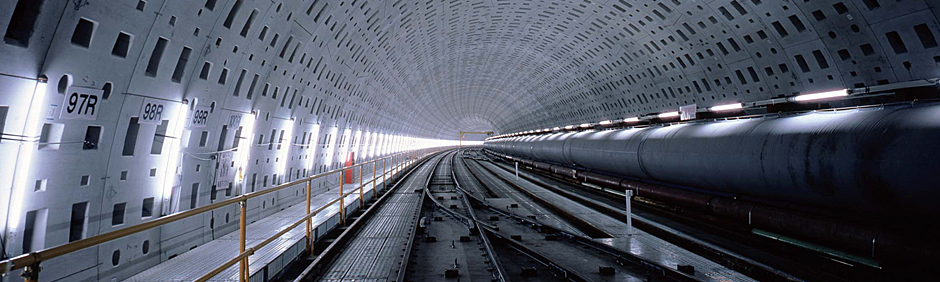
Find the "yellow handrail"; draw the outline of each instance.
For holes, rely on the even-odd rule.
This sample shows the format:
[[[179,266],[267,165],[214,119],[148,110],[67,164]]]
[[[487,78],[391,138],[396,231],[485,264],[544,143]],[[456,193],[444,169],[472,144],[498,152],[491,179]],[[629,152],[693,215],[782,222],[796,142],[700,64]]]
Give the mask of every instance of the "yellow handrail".
[[[0,261],[0,275],[12,270],[37,266],[40,262],[90,247],[180,220],[219,208],[238,203],[246,203],[248,199],[254,198],[299,184],[321,178],[339,172],[382,161],[384,170],[386,160],[390,159],[394,162],[396,157],[402,160],[392,165],[396,167],[382,173],[383,183],[387,173],[396,173],[395,169],[404,166],[405,157],[413,151],[407,151],[332,170],[272,187],[264,190],[248,193],[215,203],[160,218],[139,224],[72,242],[62,245],[37,251]],[[226,263],[229,267],[236,262],[243,261],[244,265],[239,275],[240,280],[247,279],[247,257],[246,252],[252,252],[287,232],[281,231],[273,237],[248,250],[244,249],[246,225],[245,220],[245,210],[243,207],[241,217],[241,251],[239,256]],[[332,204],[343,199],[351,193],[363,188],[364,186],[359,187],[319,208],[315,212],[307,214],[304,218],[285,230],[290,230]],[[27,282],[32,281],[31,277],[38,277],[39,268],[26,270],[38,272],[26,278]],[[308,185],[307,194],[308,202],[310,197],[310,190]],[[378,177],[374,175],[370,183],[374,183]],[[212,271],[217,274],[216,270],[223,271],[217,268]],[[423,149],[419,151],[426,151],[431,149]]]

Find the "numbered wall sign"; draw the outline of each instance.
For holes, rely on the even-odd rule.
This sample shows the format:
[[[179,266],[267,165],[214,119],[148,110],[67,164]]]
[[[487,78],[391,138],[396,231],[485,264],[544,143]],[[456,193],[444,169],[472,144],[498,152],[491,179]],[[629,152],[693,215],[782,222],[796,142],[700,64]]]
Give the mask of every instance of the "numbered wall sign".
[[[143,124],[160,124],[163,119],[165,111],[168,109],[166,101],[158,100],[157,99],[145,98],[141,107],[139,116],[138,123]]]
[[[95,120],[100,109],[98,103],[104,91],[96,89],[77,87],[70,87],[66,93],[60,115],[60,119],[80,119]]]
[[[190,127],[205,127],[207,124],[207,120],[210,112],[210,108],[206,106],[196,106],[192,114],[190,122]]]
[[[234,114],[230,116],[230,117],[228,125],[229,128],[237,128],[241,123],[241,118],[242,118],[241,114]]]

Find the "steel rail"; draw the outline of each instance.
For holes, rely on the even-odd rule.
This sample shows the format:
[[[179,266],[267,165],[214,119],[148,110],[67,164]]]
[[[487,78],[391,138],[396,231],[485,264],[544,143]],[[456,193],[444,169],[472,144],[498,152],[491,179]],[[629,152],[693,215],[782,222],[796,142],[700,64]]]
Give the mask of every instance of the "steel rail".
[[[516,215],[511,212],[489,204],[483,199],[472,196],[469,192],[462,189],[457,189],[464,194],[468,200],[472,200],[489,209],[497,213],[519,221],[525,226],[544,232],[558,233],[570,239],[575,242],[611,256],[621,261],[629,263],[647,270],[653,273],[659,273],[665,278],[672,281],[699,281],[695,277],[660,264],[650,260],[596,241],[587,237],[582,236],[544,224],[536,220],[531,219]],[[477,221],[482,227],[494,228],[481,221]],[[480,176],[474,175],[470,176],[476,178]]]
[[[533,192],[521,187],[520,186],[501,176],[491,169],[474,160],[474,162],[481,168],[510,187],[529,197],[537,203],[547,208],[555,213],[581,231],[593,238],[614,238],[613,234],[607,232],[594,225],[594,224],[568,212],[563,208],[540,196]]]
[[[480,223],[472,209],[471,203],[468,199],[469,194],[466,190],[462,189],[456,176],[454,166],[457,163],[453,161],[451,169],[451,176],[454,181],[457,190],[462,193],[461,200],[466,207],[468,212],[477,232],[480,236],[484,244],[484,247],[488,256],[494,267],[496,272],[496,279],[501,282],[509,282],[511,281],[506,271],[499,262],[492,244],[487,236],[481,230]]]

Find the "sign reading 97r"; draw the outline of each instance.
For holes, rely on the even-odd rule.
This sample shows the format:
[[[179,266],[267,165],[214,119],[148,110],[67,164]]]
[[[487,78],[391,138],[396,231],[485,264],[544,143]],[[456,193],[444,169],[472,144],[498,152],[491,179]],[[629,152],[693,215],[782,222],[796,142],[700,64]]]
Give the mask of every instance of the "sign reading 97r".
[[[102,90],[76,87],[71,87],[64,98],[62,111],[60,117],[62,119],[84,119],[95,120],[99,109],[98,103],[103,92]]]

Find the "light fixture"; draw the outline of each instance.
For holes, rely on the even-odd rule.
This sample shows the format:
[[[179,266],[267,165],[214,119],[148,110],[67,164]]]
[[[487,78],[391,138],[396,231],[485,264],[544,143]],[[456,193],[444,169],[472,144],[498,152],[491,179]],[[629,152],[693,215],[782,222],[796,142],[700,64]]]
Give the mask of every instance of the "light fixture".
[[[623,122],[628,123],[632,123],[639,122],[639,118],[637,117],[632,117],[630,118],[625,118],[623,121]]]
[[[562,129],[559,127],[555,127],[551,130],[556,131],[558,131]]]
[[[669,118],[679,116],[680,113],[677,111],[670,111],[672,112],[667,112],[661,113],[656,116],[659,118]]]
[[[592,125],[589,123],[584,123],[579,126],[582,128],[590,128]]]
[[[567,130],[571,130],[575,128],[575,126],[573,125],[567,125],[569,126],[565,126],[566,131]]]
[[[603,120],[605,121],[600,121],[599,124],[600,125],[604,126],[608,126],[612,124],[612,120]]]
[[[740,103],[732,103],[734,104],[730,104],[715,106],[710,108],[710,111],[716,112],[725,111],[735,110],[742,109],[743,107],[744,106]]]
[[[801,95],[791,98],[795,102],[801,102],[818,100],[848,96],[848,89],[842,89],[840,90],[830,91],[818,93]]]
[[[27,179],[29,177],[33,153],[38,150],[42,120],[39,115],[45,101],[48,79],[44,74],[35,80],[37,81],[31,93],[23,93],[23,97],[30,97],[29,104],[25,126],[22,134],[25,140],[21,141],[23,144],[20,149],[20,155],[14,166],[9,167],[14,170],[13,186],[8,204],[10,205],[6,228],[10,230],[16,230],[18,226],[22,211],[22,206],[26,192],[29,189]]]

